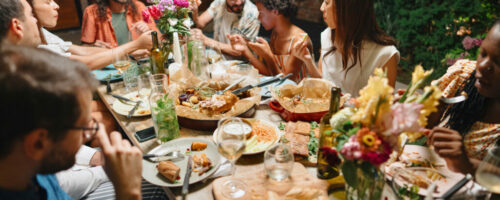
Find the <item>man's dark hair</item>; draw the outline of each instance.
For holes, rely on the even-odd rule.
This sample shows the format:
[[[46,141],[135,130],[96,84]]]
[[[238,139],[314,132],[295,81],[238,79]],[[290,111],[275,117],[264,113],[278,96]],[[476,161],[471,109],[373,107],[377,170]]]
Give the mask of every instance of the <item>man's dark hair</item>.
[[[112,0],[97,0],[95,1],[98,7],[98,11],[99,17],[103,22],[107,20],[107,9],[110,5],[109,1],[114,1]],[[138,11],[136,6],[132,0],[128,0],[127,2],[127,6],[125,6],[125,13],[127,13],[129,8],[130,10],[131,8],[132,14],[133,12],[135,16],[136,15],[142,16],[141,13],[136,12]]]
[[[24,14],[23,16],[24,9],[20,1],[18,0],[1,0],[0,3],[0,42],[4,40],[6,37],[10,25],[13,18],[20,18],[18,19],[24,20]]]
[[[277,10],[279,13],[288,18],[292,18],[296,16],[297,10],[297,4],[295,0],[257,0],[253,1],[256,3],[258,2],[262,3],[265,8],[269,10]]]
[[[78,96],[84,91],[93,91],[96,87],[96,80],[84,64],[45,50],[18,46],[7,46],[0,50],[0,159],[8,155],[12,149],[14,143],[23,139],[29,132],[38,128],[46,129],[50,138],[55,141],[64,138],[69,128],[74,127],[82,112]]]

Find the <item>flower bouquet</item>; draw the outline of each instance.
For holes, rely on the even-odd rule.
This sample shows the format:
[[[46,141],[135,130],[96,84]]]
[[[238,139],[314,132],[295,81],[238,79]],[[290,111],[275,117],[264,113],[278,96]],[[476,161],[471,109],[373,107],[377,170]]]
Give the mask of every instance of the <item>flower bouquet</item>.
[[[158,26],[163,35],[162,39],[162,49],[165,62],[170,52],[173,52],[174,56],[175,62],[182,63],[182,58],[180,46],[180,41],[183,38],[188,39],[190,32],[190,27],[194,24],[188,14],[190,12],[189,5],[191,3],[198,3],[196,2],[191,2],[187,0],[148,0],[148,2],[153,4],[146,9],[142,13],[144,21],[148,21],[152,18],[157,21]],[[187,55],[186,51],[183,55]]]
[[[432,71],[425,71],[418,65],[412,75],[412,81],[400,99],[396,101],[393,95],[393,88],[389,86],[388,80],[381,69],[377,69],[374,74],[369,80],[367,86],[362,89],[358,98],[350,101],[353,106],[344,108],[331,117],[330,121],[333,131],[337,133],[335,149],[328,149],[332,162],[338,162],[339,159],[332,159],[336,156],[342,160],[341,169],[346,182],[346,193],[348,199],[379,199],[384,185],[384,175],[380,170],[380,165],[387,161],[394,149],[398,151],[398,139],[401,134],[405,134],[410,138],[417,138],[423,135],[424,128],[427,124],[427,118],[432,112],[437,111],[438,100],[441,96],[441,92],[435,85],[425,86],[423,95],[415,92],[423,87]]]

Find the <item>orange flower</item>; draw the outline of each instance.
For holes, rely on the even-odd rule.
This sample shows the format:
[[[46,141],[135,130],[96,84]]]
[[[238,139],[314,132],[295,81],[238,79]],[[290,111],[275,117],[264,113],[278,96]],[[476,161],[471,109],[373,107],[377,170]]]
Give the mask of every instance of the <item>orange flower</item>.
[[[364,152],[373,152],[377,150],[381,144],[382,142],[381,140],[375,132],[371,131],[367,128],[363,128],[359,130],[356,135],[357,139],[357,141],[359,141],[361,147],[361,151]]]

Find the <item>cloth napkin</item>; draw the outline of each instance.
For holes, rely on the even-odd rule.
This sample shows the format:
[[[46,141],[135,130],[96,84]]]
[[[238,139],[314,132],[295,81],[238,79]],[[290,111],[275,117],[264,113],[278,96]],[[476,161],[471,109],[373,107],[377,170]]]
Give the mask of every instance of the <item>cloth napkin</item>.
[[[216,178],[218,177],[231,175],[231,164],[229,160],[223,157],[221,157],[219,168],[216,171],[210,178]]]

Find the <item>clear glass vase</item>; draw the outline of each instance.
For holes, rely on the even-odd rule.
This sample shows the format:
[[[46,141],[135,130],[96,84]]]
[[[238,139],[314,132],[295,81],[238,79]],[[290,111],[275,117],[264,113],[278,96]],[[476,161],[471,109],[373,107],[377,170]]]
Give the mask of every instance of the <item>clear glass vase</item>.
[[[363,170],[362,167],[355,167],[355,174],[356,172],[355,181],[356,183],[350,185],[350,181],[346,181],[345,187],[346,195],[346,200],[380,200],[383,190],[385,182],[385,177],[384,173],[379,170],[378,168],[374,167],[365,167]]]
[[[158,142],[161,144],[179,137],[179,126],[175,109],[175,105],[173,99],[169,95],[166,88],[168,84],[167,76],[164,74],[155,74],[150,76],[151,89],[151,93],[149,101],[150,105],[153,124]]]

